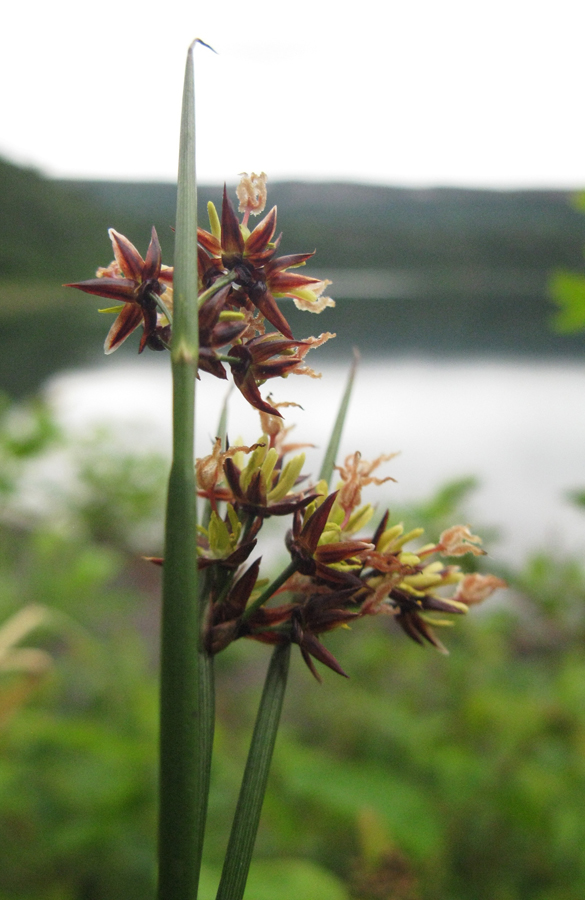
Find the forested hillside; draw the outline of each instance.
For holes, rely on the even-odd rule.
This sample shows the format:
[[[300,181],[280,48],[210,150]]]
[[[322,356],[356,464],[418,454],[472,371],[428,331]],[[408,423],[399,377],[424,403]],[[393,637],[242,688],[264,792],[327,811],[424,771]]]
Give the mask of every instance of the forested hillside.
[[[561,192],[537,191],[502,192],[454,189],[419,190],[340,183],[269,183],[269,203],[279,205],[280,226],[284,229],[284,246],[318,246],[320,264],[327,267],[355,268],[410,269],[429,272],[461,269],[545,271],[557,265],[577,266],[582,259],[581,248],[585,240],[585,218],[571,206],[569,195]],[[171,250],[176,191],[173,184],[60,181],[47,179],[32,170],[22,169],[0,160],[0,277],[49,277],[54,273],[62,274],[94,267],[96,255],[108,243],[103,231],[112,224],[138,243],[147,239],[151,224],[156,224],[162,240]],[[204,220],[207,199],[220,203],[221,187],[200,187],[201,216]]]
[[[551,332],[547,284],[550,272],[559,267],[583,269],[585,218],[573,205],[568,193],[543,191],[498,192],[451,189],[417,190],[342,183],[269,183],[269,203],[278,205],[283,252],[318,249],[310,270],[333,281],[330,294],[339,302],[323,322],[292,313],[293,326],[299,336],[322,328],[339,331],[341,340],[324,348],[324,355],[348,350],[350,340],[367,353],[518,354],[583,356],[585,340],[579,336],[562,337]],[[85,361],[95,350],[95,336],[105,331],[104,319],[96,314],[94,301],[60,289],[63,282],[91,277],[97,265],[106,265],[112,257],[106,228],[114,226],[145,251],[153,223],[157,227],[165,259],[171,262],[176,189],[173,184],[57,181],[0,160],[0,298],[6,315],[10,346],[0,365],[0,381],[10,392],[25,392],[57,368]],[[221,186],[203,186],[200,190],[201,222],[206,224],[206,200],[221,201]],[[28,363],[15,378],[13,352]]]

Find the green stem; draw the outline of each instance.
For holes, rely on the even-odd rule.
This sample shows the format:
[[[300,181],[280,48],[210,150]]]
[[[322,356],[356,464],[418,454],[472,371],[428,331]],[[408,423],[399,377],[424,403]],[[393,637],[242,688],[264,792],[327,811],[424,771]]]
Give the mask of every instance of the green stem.
[[[248,513],[245,519],[241,543],[245,543],[247,540],[254,524],[255,518],[254,513]]]
[[[213,696],[212,665],[202,645],[201,634],[202,603],[200,599],[196,552],[196,488],[194,466],[195,384],[198,357],[197,242],[193,49],[191,45],[186,64],[181,133],[175,251],[174,294],[174,324],[171,351],[173,382],[173,457],[169,482],[166,523],[161,652],[159,823],[159,869],[158,900],[196,900],[208,796],[211,748],[213,736]]]
[[[247,607],[241,618],[243,622],[248,618],[260,607],[269,600],[272,596],[291,576],[297,569],[297,563],[292,560],[286,568],[264,591],[256,600]]]
[[[231,283],[236,279],[237,275],[235,272],[231,272],[219,278],[206,290],[199,295],[198,300],[198,304],[199,308],[211,297],[218,293],[222,288]]]
[[[173,323],[173,316],[167,306],[159,295],[153,292],[150,292],[150,297],[156,304],[159,309],[166,317],[168,321],[171,326]]]
[[[250,747],[216,900],[241,900],[244,893],[257,832],[279,723],[287,680],[290,658],[290,643],[277,645],[273,653],[267,674]]]

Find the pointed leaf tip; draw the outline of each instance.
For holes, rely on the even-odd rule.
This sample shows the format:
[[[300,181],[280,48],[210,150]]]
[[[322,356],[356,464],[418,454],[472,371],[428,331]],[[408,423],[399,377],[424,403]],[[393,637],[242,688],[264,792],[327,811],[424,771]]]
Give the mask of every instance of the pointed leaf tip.
[[[192,42],[189,48],[189,52],[192,53],[196,45],[199,44],[206,48],[210,50],[215,54],[218,55],[217,51],[209,44],[200,38],[196,37]]]
[[[346,417],[348,410],[359,360],[359,353],[354,347],[353,354],[353,360],[349,370],[346,386],[339,408],[335,423],[330,438],[320,472],[320,480],[325,480],[329,486],[332,477]]]

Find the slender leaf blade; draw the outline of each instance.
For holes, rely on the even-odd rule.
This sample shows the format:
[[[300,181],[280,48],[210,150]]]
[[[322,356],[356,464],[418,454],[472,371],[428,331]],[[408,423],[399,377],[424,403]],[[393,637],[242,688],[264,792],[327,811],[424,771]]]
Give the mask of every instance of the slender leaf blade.
[[[185,74],[180,146],[175,251],[173,325],[171,352],[173,379],[173,457],[169,481],[166,524],[161,651],[159,821],[159,863],[158,900],[196,900],[209,789],[209,775],[214,716],[212,666],[201,642],[202,603],[198,602],[199,588],[196,549],[197,512],[194,461],[195,385],[198,357],[197,198],[195,164],[195,124],[193,44],[188,53]]]
[[[228,403],[232,388],[226,392],[222,407],[216,431],[216,437],[221,438],[221,445],[225,450],[225,445],[227,432],[228,414]],[[212,509],[208,499],[204,505],[202,516],[202,523],[203,527],[207,528],[210,522]]]
[[[359,352],[354,348],[354,356],[352,364],[349,371],[345,389],[323,461],[319,476],[320,480],[325,480],[329,486],[330,484],[338,452],[344,425],[347,414],[359,361]]]

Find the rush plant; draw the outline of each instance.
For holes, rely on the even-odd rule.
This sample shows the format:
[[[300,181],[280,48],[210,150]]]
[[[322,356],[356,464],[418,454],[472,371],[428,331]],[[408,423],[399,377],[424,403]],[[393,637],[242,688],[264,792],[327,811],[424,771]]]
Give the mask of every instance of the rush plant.
[[[279,300],[290,298],[299,309],[319,313],[335,304],[325,293],[329,283],[301,272],[312,251],[278,256],[277,213],[274,207],[252,228],[251,217],[263,215],[266,201],[266,175],[244,175],[237,189],[238,212],[224,188],[220,213],[209,203],[209,230],[197,228],[193,45],[188,53],[183,98],[174,267],[164,266],[155,228],[144,259],[128,238],[110,229],[114,261],[97,272],[97,278],[70,286],[118,303],[106,310],[117,315],[104,342],[106,353],[111,353],[137,329],[141,330],[139,350],[170,352],[173,380],[173,456],[169,481],[164,556],[152,561],[164,567],[160,704],[159,900],[196,900],[209,790],[214,723],[213,658],[237,640],[250,639],[266,644],[272,650],[217,895],[218,900],[240,900],[244,892],[284,698],[291,648],[297,646],[310,672],[320,681],[319,665],[347,677],[341,664],[326,647],[321,635],[367,616],[389,614],[411,639],[446,652],[434,631],[504,584],[493,575],[463,574],[452,559],[467,554],[482,556],[481,540],[462,524],[446,530],[437,542],[423,543],[421,528],[405,533],[401,524],[391,522],[387,512],[374,522],[375,508],[361,499],[362,488],[392,480],[375,474],[390,455],[366,462],[357,450],[338,465],[338,450],[355,374],[353,365],[317,481],[305,475],[303,445],[290,442],[283,412],[296,403],[274,403],[265,392],[269,380],[294,374],[318,377],[305,361],[307,354],[335,336],[329,333],[295,340]],[[259,436],[251,445],[229,445],[224,411],[208,456],[194,460],[195,427],[209,431],[215,424],[195,420],[195,389],[199,371],[233,383],[262,421]],[[286,547],[290,561],[275,578],[269,562],[265,578],[255,549],[265,521],[275,515],[289,520]]]

